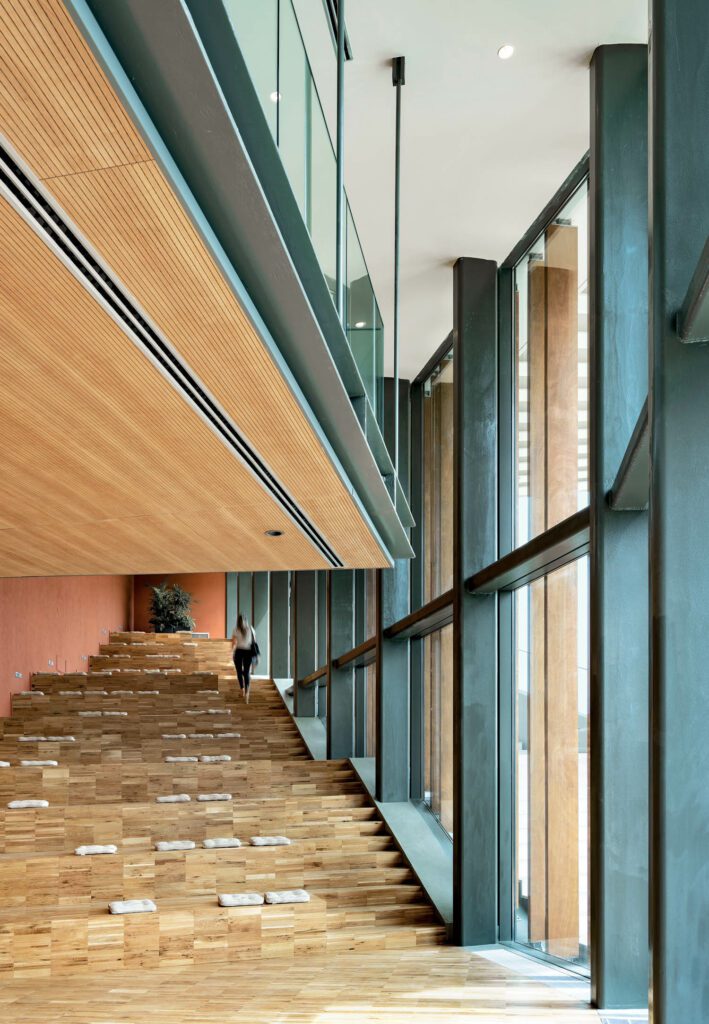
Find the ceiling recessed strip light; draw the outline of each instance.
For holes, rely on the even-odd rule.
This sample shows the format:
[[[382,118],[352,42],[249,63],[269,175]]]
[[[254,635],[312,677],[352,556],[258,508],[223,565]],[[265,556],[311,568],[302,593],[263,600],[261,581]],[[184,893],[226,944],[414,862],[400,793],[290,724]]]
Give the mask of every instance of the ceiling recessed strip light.
[[[269,99],[274,103],[278,103],[281,99],[281,95],[279,91],[274,91],[270,93]]]
[[[502,60],[507,60],[511,58],[514,54],[515,50],[514,46],[510,44],[504,44],[498,49],[497,53],[498,57]]]

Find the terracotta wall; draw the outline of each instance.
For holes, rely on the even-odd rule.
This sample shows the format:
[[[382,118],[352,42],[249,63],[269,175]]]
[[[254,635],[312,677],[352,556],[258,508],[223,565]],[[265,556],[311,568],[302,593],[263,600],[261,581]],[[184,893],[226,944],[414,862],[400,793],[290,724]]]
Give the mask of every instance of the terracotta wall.
[[[226,601],[226,573],[196,573],[191,574],[153,575],[135,575],[134,580],[134,626],[136,630],[151,631],[149,606],[150,596],[149,587],[159,584],[166,579],[170,584],[175,582],[193,595],[192,615],[195,620],[197,631],[207,632],[213,637],[225,637]]]
[[[98,653],[99,644],[106,641],[110,630],[130,628],[132,593],[132,576],[78,576],[74,577],[44,577],[0,579],[0,715],[10,714],[10,694],[28,688],[31,672],[51,670],[85,671],[89,654]],[[22,678],[17,678],[15,672],[22,672]]]

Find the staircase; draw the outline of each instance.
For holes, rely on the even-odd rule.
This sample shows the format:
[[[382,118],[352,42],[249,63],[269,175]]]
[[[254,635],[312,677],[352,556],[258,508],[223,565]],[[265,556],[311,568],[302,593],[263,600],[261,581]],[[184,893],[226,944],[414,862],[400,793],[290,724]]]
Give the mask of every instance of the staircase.
[[[273,682],[254,679],[248,706],[239,696],[227,642],[172,635],[115,633],[90,662],[88,674],[34,675],[31,693],[13,697],[12,717],[0,721],[0,760],[11,763],[0,770],[0,977],[35,978],[95,971],[182,966],[348,950],[396,950],[442,943],[446,934],[348,761],[313,762]],[[312,897],[308,903],[221,908],[217,894],[305,888]],[[153,899],[157,912],[121,916],[108,914],[109,900]],[[253,847],[250,836],[285,835],[293,842],[289,846]],[[116,844],[116,855],[77,856],[77,846]],[[238,837],[245,846],[208,850],[201,843],[214,837]],[[191,839],[195,849],[158,853],[156,842]],[[229,762],[167,762],[166,757],[230,756]],[[47,800],[48,807],[11,809],[6,805],[16,800]],[[56,760],[57,766],[20,767],[20,760]],[[198,802],[198,794],[231,794],[231,800]],[[189,802],[156,802],[158,797],[187,794]]]

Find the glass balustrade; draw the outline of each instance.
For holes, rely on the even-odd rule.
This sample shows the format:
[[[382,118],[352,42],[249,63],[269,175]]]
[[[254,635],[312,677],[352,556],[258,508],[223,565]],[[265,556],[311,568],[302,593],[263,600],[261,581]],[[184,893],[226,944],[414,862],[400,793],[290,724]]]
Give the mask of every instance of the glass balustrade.
[[[291,0],[233,0],[221,0],[224,4],[307,229],[332,299],[336,302],[336,216],[337,194],[336,156]],[[370,402],[380,426],[383,418],[383,323],[350,207],[347,201],[345,231],[345,302],[343,327]]]

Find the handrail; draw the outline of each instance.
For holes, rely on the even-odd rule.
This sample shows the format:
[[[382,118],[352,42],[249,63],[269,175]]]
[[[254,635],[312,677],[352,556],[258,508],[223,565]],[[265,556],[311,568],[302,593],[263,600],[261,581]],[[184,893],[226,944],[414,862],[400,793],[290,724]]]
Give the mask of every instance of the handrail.
[[[311,685],[327,675],[328,670],[328,666],[326,665],[317,669],[299,681],[299,686],[306,687]]]
[[[528,542],[474,574],[465,581],[465,589],[472,594],[488,594],[503,590],[511,590],[523,585],[587,553],[589,545],[590,521],[590,510],[587,506]]]
[[[375,659],[376,653],[376,637],[373,636],[333,660],[332,664],[337,669],[343,668],[354,663],[356,665],[364,665],[369,664]]]
[[[402,640],[422,637],[447,625],[453,620],[453,590],[450,589],[391,625],[384,630],[384,638]]]

